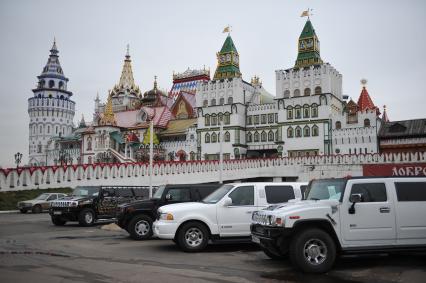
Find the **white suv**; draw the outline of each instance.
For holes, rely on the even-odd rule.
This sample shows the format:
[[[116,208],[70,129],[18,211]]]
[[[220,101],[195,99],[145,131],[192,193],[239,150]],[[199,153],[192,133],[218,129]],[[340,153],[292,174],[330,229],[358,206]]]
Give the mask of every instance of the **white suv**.
[[[305,201],[291,201],[274,209],[260,211],[253,213],[253,221],[251,228],[253,241],[259,243],[266,252],[274,256],[284,256],[288,253],[293,264],[306,272],[320,273],[328,271],[332,266],[338,254],[359,253],[386,252],[405,250],[426,250],[426,177],[394,178],[360,178],[314,180],[308,185]]]
[[[224,185],[208,196],[202,202],[192,203],[182,203],[163,206],[158,209],[158,219],[153,225],[154,234],[160,238],[165,239],[173,239],[175,243],[179,245],[181,249],[188,252],[201,250],[205,248],[209,240],[215,240],[228,239],[241,240],[241,238],[249,239],[250,235],[250,230],[251,216],[254,211],[264,208],[271,204],[287,202],[288,200],[303,197],[301,192],[307,185],[307,183],[234,183]]]

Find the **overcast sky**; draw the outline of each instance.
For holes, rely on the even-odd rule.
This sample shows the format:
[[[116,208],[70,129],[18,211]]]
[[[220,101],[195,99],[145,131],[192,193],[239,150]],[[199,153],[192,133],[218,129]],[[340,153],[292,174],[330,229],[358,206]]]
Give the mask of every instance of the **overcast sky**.
[[[343,76],[343,92],[356,100],[361,90],[360,78],[368,78],[368,90],[375,104],[381,107],[386,103],[390,120],[425,118],[425,100],[426,57],[424,53],[426,44],[426,1],[373,1],[369,0],[337,1],[246,1],[159,1],[75,1],[29,1],[1,0],[0,5],[0,167],[13,166],[13,154],[19,151],[24,153],[24,165],[28,155],[28,126],[27,99],[33,95],[32,90],[47,60],[54,36],[56,37],[61,64],[65,74],[69,78],[68,89],[74,93],[72,98],[76,103],[75,124],[79,121],[83,112],[87,121],[91,120],[96,92],[104,101],[108,92],[119,80],[127,43],[129,44],[135,80],[144,92],[152,87],[154,75],[158,76],[159,86],[164,89],[171,89],[173,71],[182,72],[189,68],[210,68],[213,76],[216,64],[216,54],[220,49],[226,36],[222,31],[228,24],[232,26],[232,36],[240,55],[240,68],[244,79],[250,81],[251,76],[258,75],[269,92],[275,95],[275,70],[293,67],[297,54],[297,40],[306,20],[300,17],[301,12],[309,7],[314,10],[311,20],[321,43],[321,58],[335,67]]]

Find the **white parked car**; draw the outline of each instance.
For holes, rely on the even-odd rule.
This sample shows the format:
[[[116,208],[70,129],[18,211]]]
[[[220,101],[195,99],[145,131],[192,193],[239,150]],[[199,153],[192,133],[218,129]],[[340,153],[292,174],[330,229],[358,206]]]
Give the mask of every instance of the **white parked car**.
[[[269,253],[276,256],[284,256],[288,254],[293,264],[306,272],[319,273],[328,271],[332,266],[338,254],[363,253],[421,250],[426,250],[426,177],[392,178],[359,178],[314,180],[308,185],[305,201],[292,201],[269,210],[264,210],[253,213],[253,223],[251,227],[253,241],[258,243]]]
[[[154,234],[160,238],[165,239],[172,239],[183,250],[188,252],[201,250],[205,248],[209,240],[213,241],[226,239],[241,240],[243,237],[246,241],[250,236],[250,230],[251,216],[254,211],[264,208],[271,204],[287,202],[289,199],[302,198],[302,189],[307,186],[307,183],[292,183],[236,183],[224,185],[208,196],[201,202],[194,202],[174,204],[163,206],[158,209],[158,219],[153,225]]]

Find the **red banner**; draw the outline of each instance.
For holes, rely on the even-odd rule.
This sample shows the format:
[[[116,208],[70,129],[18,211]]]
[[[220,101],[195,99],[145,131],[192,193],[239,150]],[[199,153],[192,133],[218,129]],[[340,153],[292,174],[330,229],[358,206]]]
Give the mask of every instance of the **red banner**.
[[[363,176],[393,176],[397,177],[412,176],[426,176],[426,163],[416,163],[412,164],[381,164],[367,165],[363,165]]]

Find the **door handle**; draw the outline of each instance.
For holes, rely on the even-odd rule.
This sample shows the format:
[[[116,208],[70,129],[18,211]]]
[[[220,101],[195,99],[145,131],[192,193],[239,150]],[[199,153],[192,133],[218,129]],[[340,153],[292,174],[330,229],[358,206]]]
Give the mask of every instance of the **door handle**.
[[[388,207],[382,207],[379,209],[380,213],[389,213],[390,212],[390,208]]]

